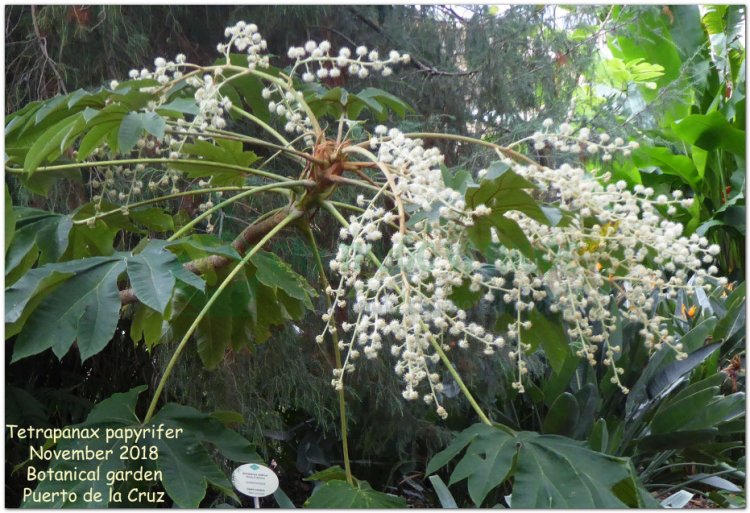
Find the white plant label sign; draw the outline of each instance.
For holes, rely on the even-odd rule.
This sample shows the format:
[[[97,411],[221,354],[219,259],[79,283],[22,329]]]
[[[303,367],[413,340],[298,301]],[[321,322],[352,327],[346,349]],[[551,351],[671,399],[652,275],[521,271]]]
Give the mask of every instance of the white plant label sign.
[[[233,471],[232,478],[232,482],[235,488],[244,495],[252,497],[265,497],[275,492],[279,486],[278,476],[269,468],[265,466],[253,463],[249,463],[240,466]]]

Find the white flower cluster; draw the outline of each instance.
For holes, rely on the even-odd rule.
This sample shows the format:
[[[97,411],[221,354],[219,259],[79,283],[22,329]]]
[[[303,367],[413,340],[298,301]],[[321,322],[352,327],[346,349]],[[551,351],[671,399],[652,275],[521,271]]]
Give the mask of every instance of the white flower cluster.
[[[93,169],[90,183],[93,194],[92,198],[97,212],[101,211],[102,201],[124,204],[125,208],[133,200],[147,194],[160,192],[174,194],[180,192],[177,186],[180,179],[180,172],[170,168],[165,169],[149,167],[142,163],[138,163],[133,166],[115,165],[103,166]],[[166,134],[161,142],[157,141],[155,137],[149,136],[138,139],[133,150],[138,157],[151,158],[164,158],[175,152],[170,150],[181,143],[177,140]],[[107,147],[105,142],[93,155],[106,159]]]
[[[152,79],[163,85],[176,81],[186,76],[186,83],[195,88],[194,96],[199,108],[199,113],[193,121],[192,127],[201,130],[212,128],[222,129],[226,127],[224,113],[232,108],[231,100],[221,94],[220,90],[223,84],[221,69],[217,69],[214,76],[207,74],[201,77],[191,73],[185,75],[182,70],[186,66],[186,55],[178,54],[173,62],[161,57],[155,58],[153,71],[146,68],[140,70],[134,69],[129,72],[130,79]],[[255,24],[240,21],[235,26],[225,28],[225,36],[229,40],[218,45],[217,50],[224,55],[229,63],[230,59],[229,55],[233,49],[247,53],[247,65],[249,69],[269,68],[269,57],[266,53],[268,44],[262,37]],[[119,82],[113,80],[110,85],[113,89],[119,86]],[[156,88],[142,88],[145,92],[154,91]],[[156,108],[155,103],[151,108]]]
[[[224,33],[225,37],[229,38],[228,42],[218,44],[217,47],[218,52],[224,54],[229,62],[229,54],[233,48],[240,52],[247,52],[248,68],[252,69],[259,68],[268,68],[270,64],[268,55],[263,53],[267,51],[267,42],[258,31],[257,25],[240,21],[235,26],[226,28]]]
[[[354,362],[362,353],[369,359],[377,356],[386,338],[390,341],[392,354],[399,358],[395,371],[404,381],[404,398],[418,399],[417,387],[426,380],[431,390],[422,397],[427,403],[434,403],[438,414],[444,417],[448,414],[438,401],[442,386],[435,368],[440,356],[435,351],[435,344],[445,345],[445,336],[460,338],[462,347],[468,347],[469,339],[483,344],[487,355],[504,345],[504,338],[493,335],[477,324],[467,321],[467,313],[457,308],[449,298],[450,292],[475,270],[474,264],[465,258],[465,226],[473,223],[473,216],[487,214],[487,206],[468,211],[461,193],[445,186],[440,168],[444,158],[437,149],[424,149],[420,140],[407,138],[396,129],[389,130],[378,126],[372,145],[378,149],[377,159],[386,169],[390,192],[408,209],[435,213],[433,219],[419,222],[417,227],[406,229],[406,220],[376,205],[379,194],[366,203],[362,196],[357,200],[366,210],[359,216],[350,218],[349,226],[341,231],[342,243],[330,267],[341,277],[337,289],[327,291],[336,297],[334,308],[347,307],[346,292],[351,289],[355,295],[352,307],[357,316],[356,323],[341,326],[349,341],[339,343],[347,352],[343,371],[335,374],[333,384],[340,388],[344,373],[354,370]],[[390,238],[391,250],[371,278],[364,277],[372,244],[396,229]],[[336,329],[329,321],[334,317],[332,310],[323,317],[328,323],[326,330]]]
[[[671,199],[640,186],[630,192],[624,182],[607,185],[608,175],[593,174],[566,164],[554,169],[503,159],[512,171],[533,183],[567,213],[563,222],[551,227],[514,210],[503,214],[518,224],[534,247],[541,251],[545,265],[499,243],[496,231],[493,235],[497,257],[492,263],[478,260],[465,230],[481,216],[495,215],[489,205],[468,208],[461,194],[445,186],[440,169],[442,155],[395,130],[377,127],[370,148],[378,148],[377,161],[388,185],[371,199],[357,198],[365,212],[351,217],[340,235],[342,242],[330,267],[339,277],[337,288],[326,291],[335,298],[333,308],[323,316],[327,327],[317,340],[322,343],[325,331],[336,331],[334,309],[351,307],[357,320],[340,325],[345,337],[338,345],[347,352],[343,369],[334,373],[333,386],[341,387],[344,374],[354,370],[354,362],[362,355],[374,359],[385,344],[398,359],[394,371],[403,378],[405,399],[419,398],[418,387],[427,382],[429,390],[421,397],[435,406],[441,416],[447,415],[439,401],[442,388],[436,366],[442,351],[478,344],[488,356],[507,345],[519,377],[512,386],[523,393],[523,375],[528,372],[524,359],[531,346],[532,326],[528,313],[545,301],[553,312],[560,312],[577,354],[595,365],[597,350],[603,349],[602,363],[613,368],[611,380],[625,392],[616,363],[619,347],[608,342],[616,327],[617,309],[627,319],[642,324],[641,335],[650,351],[668,346],[685,358],[682,346],[667,329],[667,319],[654,313],[658,298],[674,298],[679,291],[725,284],[727,280],[712,278],[718,271],[711,263],[719,248],[700,236],[682,237],[682,225],[664,218],[680,207],[688,207],[692,201],[676,191]],[[502,333],[492,333],[469,320],[469,315],[450,299],[457,288],[467,286],[472,292],[482,292],[484,301],[501,301],[515,310],[514,319]],[[389,251],[381,263],[372,253],[374,243],[383,238],[390,239]],[[378,205],[382,196],[388,195],[401,207],[392,212]],[[597,146],[602,152],[625,151],[633,146],[617,140],[612,147]],[[412,216],[406,224],[405,212]]]
[[[676,350],[678,360],[687,356],[668,329],[668,319],[652,313],[659,298],[675,298],[681,289],[691,294],[696,286],[710,290],[713,286],[726,284],[726,278],[710,278],[719,271],[711,262],[721,249],[695,234],[684,238],[682,224],[667,220],[679,207],[688,208],[694,199],[683,197],[681,191],[673,191],[672,200],[661,194],[655,198],[653,189],[637,185],[631,192],[624,181],[606,185],[610,178],[606,173],[602,175],[587,173],[584,169],[564,164],[557,169],[535,166],[522,166],[507,159],[506,164],[511,165],[516,173],[530,180],[549,196],[556,198],[561,208],[572,214],[568,221],[557,226],[547,226],[517,212],[507,215],[517,221],[533,246],[544,250],[543,258],[552,267],[543,274],[536,265],[515,268],[515,279],[525,283],[539,278],[554,299],[553,311],[560,311],[568,327],[568,334],[578,347],[577,354],[586,357],[594,366],[598,347],[606,347],[604,365],[613,365],[618,347],[608,345],[610,334],[615,330],[616,319],[612,309],[613,293],[624,317],[643,325],[640,334],[649,350],[657,350],[666,345]],[[500,251],[506,254],[505,266],[512,265],[514,256],[508,251]],[[617,376],[623,371],[617,368],[612,380],[625,391]],[[694,285],[687,285],[691,275],[695,275]]]
[[[157,57],[154,61],[154,69],[150,70],[146,68],[140,70],[134,69],[129,71],[129,78],[134,79],[152,79],[163,85],[175,80],[182,78],[183,74],[180,68],[186,63],[186,56],[183,54],[178,54],[173,61],[168,61],[162,57]],[[110,84],[113,89],[120,85],[116,80]],[[143,89],[147,91],[151,89]]]
[[[268,107],[270,113],[286,118],[285,131],[289,133],[304,134],[310,134],[312,131],[312,126],[310,118],[306,114],[301,102],[303,99],[303,93],[285,90],[277,84],[270,84],[261,91],[263,99],[269,100]]]
[[[364,46],[360,46],[355,49],[353,54],[349,48],[345,47],[340,48],[337,56],[330,55],[331,45],[328,41],[317,42],[309,41],[302,47],[291,47],[288,51],[287,56],[295,61],[293,70],[303,66],[305,70],[302,75],[302,81],[311,82],[316,79],[335,78],[341,76],[341,69],[346,69],[350,75],[355,75],[363,79],[369,76],[371,70],[380,72],[383,77],[387,77],[392,74],[392,65],[410,62],[410,55],[402,54],[394,50],[389,53],[387,59],[382,59],[377,50],[369,50]]]
[[[378,148],[377,160],[387,168],[392,178],[390,193],[401,199],[402,202],[416,206],[425,211],[434,207],[439,209],[442,216],[447,217],[462,214],[465,205],[461,194],[445,186],[440,167],[444,161],[444,157],[437,148],[425,149],[419,139],[406,138],[397,128],[388,130],[381,125],[375,128],[375,135],[370,140],[371,149]]]
[[[133,79],[153,79],[164,85],[185,78],[186,83],[195,88],[194,97],[199,108],[199,113],[193,121],[192,126],[204,130],[210,127],[222,129],[227,125],[223,117],[223,113],[231,108],[231,101],[220,93],[221,84],[211,74],[206,74],[202,77],[191,74],[185,75],[180,69],[185,66],[186,60],[185,54],[178,54],[174,61],[168,61],[160,56],[154,60],[155,67],[153,71],[145,68],[139,71],[134,69],[129,72],[129,77]],[[148,108],[152,110],[159,106],[151,101]],[[141,88],[146,92],[153,92],[156,88]],[[117,87],[118,83],[113,80],[112,88]],[[163,97],[160,102],[164,102],[167,98]]]
[[[602,153],[602,160],[606,162],[611,160],[613,153],[620,151],[625,158],[630,155],[632,150],[638,148],[638,143],[634,141],[627,143],[620,137],[612,139],[610,135],[606,133],[593,134],[589,128],[583,127],[576,132],[569,123],[561,123],[556,133],[549,131],[555,123],[550,119],[545,119],[542,124],[545,130],[544,132],[536,132],[529,138],[533,143],[534,149],[539,150],[550,147],[560,152],[566,152],[579,155],[583,153],[594,154]]]
[[[207,74],[200,78],[196,76],[192,76],[187,79],[187,83],[195,88],[194,97],[198,105],[199,113],[195,118],[193,124],[201,130],[205,130],[209,127],[222,129],[226,127],[226,122],[223,116],[224,112],[228,112],[232,106],[231,100],[221,94],[220,89],[222,84],[215,81],[212,75]]]

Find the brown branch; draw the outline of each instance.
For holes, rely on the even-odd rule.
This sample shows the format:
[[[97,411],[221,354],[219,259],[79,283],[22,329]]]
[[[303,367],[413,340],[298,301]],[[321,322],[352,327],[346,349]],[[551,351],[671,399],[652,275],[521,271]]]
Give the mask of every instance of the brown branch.
[[[59,90],[60,88],[64,94],[68,94],[63,80],[57,68],[57,64],[49,57],[46,45],[46,37],[42,36],[39,27],[36,15],[36,5],[31,5],[31,16],[33,28],[39,45],[46,62],[51,68],[57,78]]]
[[[467,71],[450,72],[446,71],[439,70],[424,63],[413,57],[412,58],[412,62],[421,72],[425,73],[430,76],[446,76],[450,77],[467,76],[473,75],[479,72],[479,68]]]
[[[414,55],[411,55],[411,61],[412,65],[422,72],[430,76],[444,76],[448,77],[469,76],[477,73],[479,68],[468,71],[464,71],[452,72],[440,70],[422,61]],[[384,33],[381,27],[362,13],[355,7],[350,6],[348,9],[353,15],[363,23],[382,36],[391,44],[394,44],[390,37]]]
[[[283,220],[289,215],[289,209],[286,208],[279,211],[273,215],[257,223],[252,224],[245,228],[241,234],[232,242],[232,246],[241,254],[244,254],[250,247],[254,245]],[[218,269],[227,265],[232,261],[230,258],[218,255],[212,255],[207,257],[202,258],[191,261],[184,264],[185,269],[196,274],[200,274],[209,270]],[[124,305],[135,303],[139,301],[133,289],[129,288],[119,292],[121,303]]]

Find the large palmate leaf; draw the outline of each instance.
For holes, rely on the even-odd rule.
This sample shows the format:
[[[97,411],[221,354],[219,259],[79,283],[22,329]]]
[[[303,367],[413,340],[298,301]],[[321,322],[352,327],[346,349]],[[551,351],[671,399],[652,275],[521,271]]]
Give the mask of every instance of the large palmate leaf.
[[[136,144],[139,138],[143,135],[144,131],[153,135],[159,139],[163,138],[166,126],[166,121],[155,112],[147,112],[143,113],[135,112],[131,112],[124,117],[119,127],[118,136],[118,147],[121,152],[126,152],[131,150]]]
[[[371,486],[365,481],[357,480],[354,485],[350,485],[344,480],[329,480],[317,489],[304,505],[308,508],[354,509],[373,508],[379,509],[392,508],[405,508],[407,504],[403,498],[373,490]]]
[[[100,351],[112,337],[119,318],[120,301],[117,284],[118,276],[126,269],[123,258],[115,257],[99,257],[70,263],[49,265],[38,269],[33,278],[41,281],[48,273],[65,272],[76,263],[78,267],[75,274],[44,297],[28,318],[14,345],[13,362],[51,348],[60,359],[66,354],[77,338],[82,361]],[[37,289],[25,284],[23,289],[15,288],[24,292]],[[92,265],[83,269],[84,262]]]
[[[241,170],[248,167],[259,158],[253,151],[244,151],[242,143],[238,141],[220,140],[213,144],[207,141],[199,140],[191,144],[185,144],[182,148],[182,152],[193,157],[190,162],[177,161],[171,165],[176,169],[185,172],[188,177],[192,178],[211,177],[211,184],[215,186],[243,185],[245,178]],[[237,170],[220,168],[211,163],[219,163],[237,167]]]
[[[6,337],[19,334],[14,347],[13,361],[36,354],[50,348],[62,359],[76,340],[82,361],[102,350],[111,339],[117,325],[121,303],[118,287],[118,278],[126,270],[138,298],[147,306],[159,313],[164,312],[171,298],[176,278],[199,290],[203,290],[205,284],[200,278],[185,270],[174,254],[165,249],[166,241],[154,240],[148,242],[138,255],[118,252],[106,257],[95,257],[50,264],[31,270],[21,279],[6,290]],[[154,337],[154,328],[149,327],[149,340]]]
[[[164,473],[163,485],[168,494],[179,507],[197,508],[204,497],[208,483],[235,499],[231,483],[220,468],[213,462],[203,443],[212,444],[227,459],[239,462],[261,462],[260,458],[247,440],[235,432],[227,428],[212,416],[183,405],[168,404],[152,418],[152,423],[158,425],[162,423],[167,427],[182,428],[185,433],[175,439],[150,440],[160,449],[156,467]]]
[[[82,428],[101,428],[100,439],[74,440],[61,440],[54,449],[61,450],[88,447],[92,450],[110,449],[115,452],[105,461],[95,459],[79,461],[54,460],[49,467],[53,470],[69,469],[93,470],[101,464],[100,481],[43,481],[35,490],[39,492],[64,490],[77,492],[77,501],[64,503],[61,496],[56,503],[44,507],[113,507],[138,506],[125,500],[121,503],[110,503],[106,478],[107,470],[133,470],[141,465],[145,470],[160,471],[162,475],[161,483],[169,496],[180,508],[197,508],[205,496],[209,484],[236,499],[230,481],[212,458],[205,444],[213,445],[226,459],[239,462],[259,462],[259,457],[247,440],[211,416],[186,406],[166,404],[145,427],[135,412],[138,397],[147,387],[139,386],[125,393],[118,393],[96,405],[83,423],[74,426]],[[104,436],[106,429],[135,429],[162,425],[164,434],[168,430],[182,429],[179,435],[169,438],[146,432],[138,441],[115,438],[107,442]],[[158,452],[157,459],[120,460],[121,449],[125,446],[136,446],[147,449],[154,446]],[[90,487],[103,493],[100,502],[84,504],[82,494]],[[128,483],[120,482],[113,487],[117,491]],[[23,507],[38,506],[28,500]],[[144,486],[156,486],[156,482],[145,482]],[[140,504],[153,507],[157,504]]]
[[[257,326],[256,291],[246,272],[240,274],[229,284],[208,310],[199,323],[193,335],[197,345],[197,350],[203,364],[210,369],[215,368],[223,359],[228,348],[236,350],[250,347],[252,341],[260,341],[252,335]],[[168,317],[169,321],[168,329],[164,331],[162,341],[180,341],[210,297],[215,293],[217,286],[209,286],[204,294],[197,291],[188,291],[181,287],[177,287]],[[273,309],[273,302],[266,305]]]
[[[215,368],[223,359],[228,348],[238,351],[266,341],[271,335],[273,326],[281,325],[290,320],[301,318],[305,311],[312,308],[311,296],[316,294],[307,282],[274,254],[259,251],[245,271],[237,275],[212,305],[199,323],[194,335],[202,362],[209,369]],[[180,290],[175,296],[169,318],[170,326],[165,334],[167,340],[180,340],[218,286],[212,285],[203,293],[190,293]],[[197,249],[189,245],[181,245],[179,249]],[[229,270],[223,268],[219,273],[223,277]]]
[[[151,308],[159,312],[163,313],[171,297],[175,283],[174,268],[182,268],[174,254],[164,249],[165,241],[152,241],[138,254],[127,260],[127,270],[137,298]]]
[[[136,344],[142,340],[145,342],[147,349],[150,349],[160,342],[162,334],[163,317],[160,313],[142,304],[137,304],[135,308],[129,333],[132,340]]]
[[[143,208],[130,210],[128,214],[131,220],[138,224],[143,226],[149,230],[160,232],[174,231],[174,222],[172,216],[165,212],[159,208],[154,207],[152,208]]]
[[[82,113],[78,113],[64,119],[55,125],[41,138],[34,143],[29,150],[24,161],[24,170],[28,173],[33,173],[44,160],[53,160],[60,156],[64,150],[68,148],[74,142],[76,137],[84,130],[86,123]]]
[[[36,261],[40,265],[50,262],[56,262],[67,249],[70,231],[73,225],[71,217],[30,208],[17,207],[13,209],[15,233],[6,253],[5,263],[6,285],[21,277]]]
[[[212,255],[218,255],[226,257],[233,260],[240,260],[241,256],[232,245],[210,234],[194,234],[187,237],[184,237],[169,243],[166,247],[177,254],[183,256],[187,259],[194,260]]]
[[[260,251],[249,260],[256,267],[256,278],[263,284],[274,289],[280,289],[293,298],[303,301],[307,305],[311,308],[310,296],[315,297],[317,294],[302,276],[293,271],[290,266],[273,253]]]
[[[492,241],[492,230],[494,230],[500,242],[509,249],[517,249],[528,258],[533,258],[533,251],[527,238],[516,222],[504,214],[508,212],[517,211],[543,224],[556,225],[562,220],[564,214],[558,209],[542,205],[524,190],[537,188],[534,184],[512,171],[509,166],[501,162],[493,162],[479,184],[465,183],[465,199],[468,207],[473,208],[483,205],[491,209],[490,215],[475,217],[473,225],[466,229],[469,238],[478,250],[486,252]]]
[[[465,450],[464,454],[452,472],[449,486],[468,478],[469,495],[475,504],[479,507],[491,491],[512,477],[513,508],[592,508],[639,507],[638,485],[628,459],[615,457],[590,450],[581,443],[557,435],[543,435],[533,432],[517,432],[483,424],[475,424],[458,435],[450,445],[431,460],[426,472],[431,474],[443,467]]]

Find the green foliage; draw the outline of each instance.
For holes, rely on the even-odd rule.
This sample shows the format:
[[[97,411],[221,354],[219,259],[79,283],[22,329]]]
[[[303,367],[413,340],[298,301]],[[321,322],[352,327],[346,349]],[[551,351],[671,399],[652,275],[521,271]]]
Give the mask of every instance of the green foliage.
[[[163,313],[168,305],[175,283],[175,276],[172,269],[180,268],[172,265],[176,260],[175,256],[164,249],[164,244],[159,241],[152,241],[141,252],[127,260],[127,271],[136,295],[140,301],[158,312]],[[203,282],[196,277],[197,281],[202,288]]]
[[[745,155],[745,132],[734,127],[721,112],[714,111],[707,114],[694,114],[674,122],[671,127],[677,137],[684,142],[698,147],[704,150],[711,151],[721,148],[741,157]]]
[[[14,221],[14,230],[10,232],[6,231],[6,243],[8,247],[5,258],[5,267],[6,285],[11,284],[26,273],[35,263],[41,265],[59,260],[66,251],[69,243],[69,234],[73,224],[71,217],[29,208],[11,208],[11,217]],[[7,202],[6,206],[11,206],[11,202]]]
[[[745,394],[740,392],[725,396],[721,395],[719,391],[724,377],[720,374],[715,374],[688,386],[662,403],[655,413],[651,425],[651,431],[654,435],[667,434],[682,431],[698,431],[715,428],[719,424],[730,421],[744,414]]]
[[[558,224],[561,215],[558,209],[551,207],[544,207],[524,190],[536,188],[533,184],[511,171],[509,167],[501,162],[494,162],[478,185],[467,182],[453,185],[459,190],[465,187],[465,197],[467,205],[472,208],[483,205],[492,211],[489,215],[476,217],[474,224],[467,229],[467,235],[479,252],[486,252],[492,243],[491,229],[495,229],[499,240],[505,247],[517,249],[526,256],[533,259],[535,255],[528,240],[516,222],[503,214],[510,211],[518,211],[544,224]]]
[[[613,96],[622,100],[620,120],[643,127],[645,139],[634,156],[637,169],[627,169],[628,181],[652,187],[662,194],[678,189],[696,198],[694,208],[676,215],[690,233],[695,232],[722,246],[722,252],[718,259],[722,272],[742,280],[744,275],[745,92],[746,87],[744,73],[745,51],[738,34],[744,24],[745,8],[740,6],[708,6],[702,16],[697,6],[669,6],[660,13],[657,8],[647,7],[631,12],[617,11],[623,17],[638,15],[625,33],[610,38],[608,44],[615,58],[603,61],[602,66],[610,70],[621,67],[620,63],[659,66],[663,74],[653,79],[655,88],[633,76],[625,77],[621,74],[601,75],[597,79],[608,87],[624,87]]]
[[[197,508],[205,496],[208,484],[215,487],[236,500],[230,481],[212,459],[205,443],[211,444],[224,456],[232,461],[245,462],[259,462],[255,452],[248,442],[238,434],[226,428],[211,416],[182,405],[166,404],[152,419],[152,423],[144,427],[135,412],[138,397],[147,387],[139,386],[127,392],[116,394],[94,406],[85,421],[75,426],[79,428],[100,428],[101,437],[90,440],[62,440],[54,447],[58,450],[83,448],[86,444],[92,450],[113,450],[113,456],[105,461],[96,460],[72,461],[56,460],[51,467],[54,471],[76,468],[80,471],[93,470],[100,466],[101,481],[42,481],[35,490],[40,492],[64,489],[77,492],[78,502],[63,504],[60,498],[54,507],[83,507],[83,493],[90,487],[101,493],[102,501],[87,505],[99,507],[118,506],[109,502],[108,487],[105,478],[108,471],[134,469],[133,465],[137,463],[149,470],[162,472],[163,478],[161,482],[169,496],[180,507]],[[169,438],[154,436],[147,433],[136,442],[120,437],[107,441],[104,436],[105,429],[139,429],[162,425],[167,429],[182,430],[180,435]],[[143,448],[147,455],[151,447],[157,447],[158,458],[151,460],[128,460],[119,458],[122,448],[127,446]],[[128,483],[122,481],[115,484],[114,491],[123,489]],[[24,507],[34,506],[32,502],[25,502]]]
[[[460,433],[450,445],[431,460],[427,468],[428,475],[442,468],[465,449],[465,453],[452,472],[449,485],[468,479],[468,490],[474,504],[479,508],[490,492],[508,479],[513,478],[513,507],[524,508],[608,507],[641,506],[636,479],[628,460],[595,452],[567,438],[530,432],[516,432],[482,424],[477,424]]]
[[[118,275],[126,269],[124,259],[116,257],[96,257],[91,259],[60,264],[51,264],[28,273],[7,292],[12,299],[6,304],[6,321],[13,322],[24,312],[18,305],[27,305],[35,293],[49,291],[36,307],[27,320],[14,345],[13,362],[51,348],[60,359],[66,354],[76,340],[82,361],[97,353],[109,342],[116,327],[119,315],[120,299],[117,290]],[[52,290],[44,286],[53,279],[58,282]],[[58,272],[67,273],[67,279],[57,280]],[[9,315],[14,310],[18,313],[18,317]],[[67,285],[61,288],[62,282]]]
[[[6,254],[15,233],[16,223],[16,217],[13,211],[12,200],[6,183],[5,187],[4,206],[5,204],[4,213],[5,250]]]
[[[402,100],[387,92],[377,88],[369,87],[356,94],[349,92],[345,89],[340,87],[329,89],[319,85],[309,86],[305,97],[313,113],[320,118],[329,117],[336,121],[343,113],[350,119],[359,119],[363,112],[370,113],[377,121],[384,121],[388,119],[389,111],[401,118],[414,110]]]
[[[175,276],[185,280],[181,266],[174,255],[164,250],[162,241],[152,241],[138,255],[117,252],[108,257],[94,257],[58,263],[52,263],[33,269],[6,291],[6,323],[17,323],[7,337],[21,331],[15,343],[13,362],[51,348],[60,359],[68,352],[75,341],[83,361],[101,351],[111,339],[117,325],[121,303],[117,285],[119,276],[126,272],[133,284],[136,297],[158,312],[164,311],[175,287]],[[187,280],[193,287],[197,278],[193,276]]]
[[[326,480],[311,496],[305,503],[305,507],[314,508],[342,508],[353,509],[372,508],[385,509],[406,507],[406,502],[403,498],[375,491],[366,481],[358,481],[353,485],[349,485],[346,481],[338,480]]]
[[[258,251],[250,261],[256,270],[256,276],[259,282],[275,291],[279,289],[289,297],[299,300],[304,301],[308,308],[312,308],[312,304],[310,298],[318,295],[307,282],[304,278],[292,270],[290,266],[273,253]]]
[[[166,124],[164,119],[154,112],[144,113],[139,113],[131,112],[124,117],[118,129],[118,147],[121,152],[126,152],[131,150],[136,144],[139,138],[143,135],[144,131],[153,135],[159,139],[163,138],[165,132]]]
[[[242,142],[238,141],[220,140],[215,144],[205,141],[197,141],[191,144],[185,144],[182,149],[186,154],[196,156],[198,160],[205,161],[205,164],[193,161],[188,163],[177,162],[172,164],[173,168],[185,172],[188,178],[201,178],[210,177],[214,186],[234,185],[244,185],[245,177],[236,171],[248,167],[260,158],[252,151],[244,151]],[[216,162],[236,166],[236,169],[219,170],[212,164]]]
[[[429,480],[434,488],[441,506],[444,509],[455,509],[458,507],[455,500],[451,494],[448,488],[439,476],[435,475],[430,475]]]

